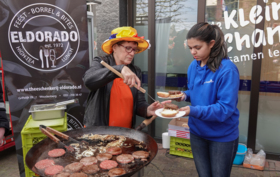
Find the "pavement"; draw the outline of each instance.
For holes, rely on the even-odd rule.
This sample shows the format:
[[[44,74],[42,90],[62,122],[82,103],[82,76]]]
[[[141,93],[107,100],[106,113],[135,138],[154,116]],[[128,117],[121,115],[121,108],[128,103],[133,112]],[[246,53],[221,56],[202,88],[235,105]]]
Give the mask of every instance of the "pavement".
[[[184,177],[188,176],[193,177],[198,177],[193,159],[189,158],[182,157],[170,155],[167,149],[163,149],[161,144],[158,142],[158,147],[159,149],[157,155],[154,159],[149,165],[144,168],[144,177]],[[266,164],[264,170],[262,171],[251,169],[245,168],[241,165],[233,165],[231,175],[231,177],[280,177],[280,161],[266,160]],[[0,177],[19,177],[19,173],[16,153],[15,146],[0,152]]]

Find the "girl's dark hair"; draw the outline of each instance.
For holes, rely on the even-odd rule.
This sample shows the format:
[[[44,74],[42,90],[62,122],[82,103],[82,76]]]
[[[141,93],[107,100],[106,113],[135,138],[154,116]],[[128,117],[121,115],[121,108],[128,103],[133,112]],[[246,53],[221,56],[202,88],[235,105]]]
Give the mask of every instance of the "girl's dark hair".
[[[209,69],[213,72],[215,72],[219,67],[223,58],[228,58],[226,44],[224,40],[224,35],[220,28],[216,25],[211,25],[205,22],[200,22],[193,26],[190,30],[187,35],[187,39],[189,39],[193,38],[202,41],[206,42],[208,45],[211,40],[215,40],[215,43],[211,50],[209,58],[207,62],[207,65]]]

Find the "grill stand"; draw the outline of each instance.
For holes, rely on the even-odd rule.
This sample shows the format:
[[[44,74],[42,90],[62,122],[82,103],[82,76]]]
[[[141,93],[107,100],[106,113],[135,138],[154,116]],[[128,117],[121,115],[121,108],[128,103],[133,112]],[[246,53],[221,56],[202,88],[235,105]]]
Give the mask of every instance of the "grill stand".
[[[131,176],[132,177],[143,177],[144,175],[144,166],[143,168],[138,171],[138,172]]]

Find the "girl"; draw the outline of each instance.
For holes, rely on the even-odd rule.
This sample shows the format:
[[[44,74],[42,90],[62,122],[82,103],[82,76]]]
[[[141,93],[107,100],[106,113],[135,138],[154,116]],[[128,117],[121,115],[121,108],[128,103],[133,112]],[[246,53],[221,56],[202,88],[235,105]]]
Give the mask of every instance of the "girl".
[[[191,28],[187,35],[187,44],[195,60],[190,65],[188,69],[188,90],[184,92],[186,94],[179,101],[186,101],[191,102],[191,106],[182,107],[179,111],[187,111],[185,116],[189,116],[190,138],[191,146],[196,167],[200,177],[229,177],[238,146],[239,128],[238,130],[239,120],[239,112],[237,108],[239,85],[239,72],[236,66],[228,58],[226,45],[223,33],[218,26],[203,22],[195,25]]]

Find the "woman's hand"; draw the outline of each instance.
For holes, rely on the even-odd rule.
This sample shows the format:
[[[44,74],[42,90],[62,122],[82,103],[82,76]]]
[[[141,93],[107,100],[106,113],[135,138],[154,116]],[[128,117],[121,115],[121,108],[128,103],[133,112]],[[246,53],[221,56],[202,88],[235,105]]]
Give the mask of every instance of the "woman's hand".
[[[153,115],[157,115],[155,113],[156,110],[164,107],[164,104],[169,103],[171,103],[172,100],[169,100],[165,101],[161,102],[161,103],[157,101],[157,102],[152,103],[147,109],[147,115],[148,117]]]
[[[2,146],[3,141],[5,132],[5,128],[1,127],[0,128],[0,146]]]
[[[126,83],[129,87],[133,87],[136,83],[137,85],[137,89],[139,89],[141,85],[141,81],[140,80],[135,73],[134,73],[126,66],[125,65],[121,71],[121,75],[122,73],[124,80],[123,78],[125,85]]]
[[[188,106],[187,106],[180,108],[179,111],[185,111],[187,113],[183,116],[188,116],[190,113],[190,107]]]

